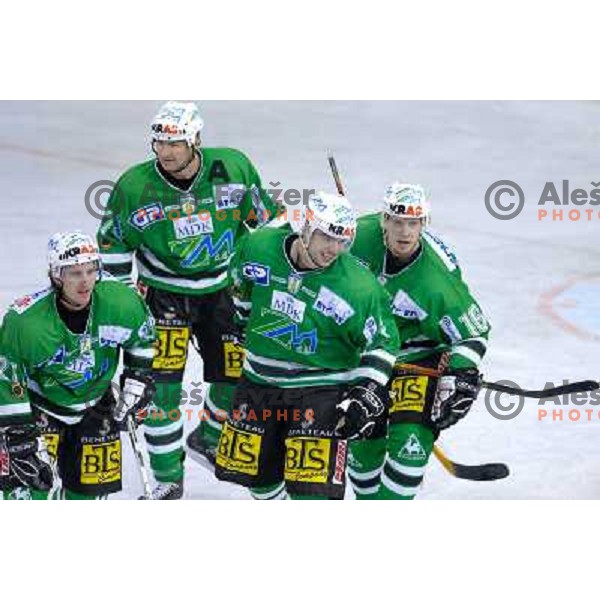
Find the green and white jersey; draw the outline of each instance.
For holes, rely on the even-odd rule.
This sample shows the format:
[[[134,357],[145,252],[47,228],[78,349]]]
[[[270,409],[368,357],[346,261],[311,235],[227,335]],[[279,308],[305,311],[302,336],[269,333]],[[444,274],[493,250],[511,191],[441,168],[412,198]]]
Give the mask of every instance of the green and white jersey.
[[[238,316],[246,329],[245,360],[242,373],[249,379],[258,383],[286,388],[352,383],[366,377],[386,386],[399,348],[398,334],[389,307],[389,297],[370,272],[349,254],[341,254],[333,264],[322,270],[298,272],[288,260],[284,247],[286,239],[294,233],[289,225],[276,228],[264,228],[246,237],[237,249],[230,266],[234,300]]]
[[[97,237],[105,270],[125,282],[131,279],[132,262],[135,255],[139,277],[142,283],[159,289],[199,296],[227,287],[227,267],[237,241],[248,229],[262,224],[274,216],[275,206],[262,187],[258,173],[246,156],[237,150],[226,148],[204,148],[199,151],[202,160],[201,169],[186,193],[168,182],[158,170],[155,159],[132,167],[120,177],[108,201],[107,214],[100,226]]]
[[[381,213],[364,215],[358,219],[357,234],[351,251],[379,280],[391,297],[391,309],[395,317],[401,343],[401,351],[398,356],[398,362],[411,363],[435,353],[450,351],[450,368],[477,368],[486,350],[490,326],[488,320],[464,281],[455,255],[442,240],[424,230],[421,238],[421,248],[417,258],[396,274],[390,275],[386,273],[386,251],[381,224]]]
[[[90,311],[85,332],[81,334],[71,332],[58,314],[55,290],[49,288],[16,300],[5,315],[0,332],[0,424],[27,419],[30,414],[30,402],[66,424],[78,423],[86,409],[96,404],[109,387],[119,363],[120,349],[124,350],[125,366],[144,371],[150,371],[154,353],[155,328],[153,319],[142,298],[122,282],[104,278],[97,283],[93,292]]]

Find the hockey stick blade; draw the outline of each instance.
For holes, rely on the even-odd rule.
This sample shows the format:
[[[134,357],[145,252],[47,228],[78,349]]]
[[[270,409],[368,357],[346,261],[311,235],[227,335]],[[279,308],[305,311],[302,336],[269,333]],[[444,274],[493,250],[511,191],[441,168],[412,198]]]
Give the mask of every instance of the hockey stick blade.
[[[565,385],[541,390],[524,390],[517,387],[512,387],[491,382],[483,381],[480,386],[496,391],[535,398],[544,398],[580,392],[587,392],[594,391],[600,388],[600,384],[592,380],[584,380]]]
[[[490,463],[478,465],[464,465],[450,460],[438,446],[434,446],[433,452],[447,472],[456,477],[462,479],[474,481],[493,481],[503,479],[509,476],[510,472],[508,466],[503,463]]]
[[[463,465],[458,463],[454,463],[454,474],[456,478],[474,481],[493,481],[503,479],[508,477],[510,473],[508,466],[503,463],[490,463],[479,465]]]

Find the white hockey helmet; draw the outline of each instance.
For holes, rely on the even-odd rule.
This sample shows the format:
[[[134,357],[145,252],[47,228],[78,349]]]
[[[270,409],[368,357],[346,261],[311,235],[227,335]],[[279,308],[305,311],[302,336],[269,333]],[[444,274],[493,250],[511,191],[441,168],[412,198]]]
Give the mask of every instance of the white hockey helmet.
[[[430,222],[430,204],[427,192],[421,185],[396,182],[393,182],[386,190],[383,200],[383,213],[396,218],[419,219],[424,219],[426,224]]]
[[[151,133],[152,141],[186,141],[190,147],[196,144],[197,137],[203,127],[204,123],[199,110],[196,104],[191,102],[186,102],[168,101],[161,107],[151,123]]]
[[[98,270],[101,271],[101,261],[99,251],[95,241],[92,237],[80,231],[64,233],[56,233],[49,238],[48,247],[48,263],[50,274],[53,279],[59,279],[63,268],[67,266],[84,264],[96,261],[98,264]]]
[[[303,205],[300,221],[293,221],[294,229],[303,236],[305,244],[308,245],[315,230],[319,230],[331,237],[343,241],[349,248],[354,240],[356,229],[356,216],[349,202],[345,196],[322,192],[318,192],[309,196]]]

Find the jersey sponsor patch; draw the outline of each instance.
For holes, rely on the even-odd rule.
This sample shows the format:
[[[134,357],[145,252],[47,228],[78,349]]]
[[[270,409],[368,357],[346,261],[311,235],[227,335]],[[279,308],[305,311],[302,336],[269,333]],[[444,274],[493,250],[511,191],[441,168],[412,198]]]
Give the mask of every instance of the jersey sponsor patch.
[[[229,183],[231,184],[216,185],[214,189],[214,196],[216,199],[216,206],[217,210],[225,210],[239,207],[243,200],[247,187],[243,184],[239,184]]]
[[[52,288],[44,288],[46,289],[22,297],[17,299],[13,302],[9,308],[20,314],[35,304],[36,302],[45,297],[52,292]]]
[[[343,440],[339,440],[337,443],[337,447],[335,457],[334,471],[332,479],[332,483],[338,485],[345,485],[345,475],[347,451],[347,441]]]
[[[224,373],[226,377],[237,378],[241,377],[244,358],[244,350],[241,345],[233,341],[224,341],[223,345],[224,359]]]
[[[185,368],[189,338],[190,335],[188,327],[175,327],[157,326],[156,354],[153,360],[152,368],[158,370],[168,370],[179,371]]]
[[[421,461],[427,458],[427,455],[418,438],[415,434],[410,434],[408,439],[398,454],[398,458],[409,460],[417,460]]]
[[[324,286],[321,286],[317,297],[313,305],[314,310],[332,318],[340,326],[356,313],[354,310],[346,301]]]
[[[99,341],[101,347],[110,347],[114,348],[122,344],[128,340],[132,332],[132,329],[119,326],[109,325],[101,325],[98,329]]]
[[[91,485],[95,485],[119,481],[121,476],[121,441],[118,439],[112,441],[94,444],[85,442],[82,446],[81,471],[80,479],[82,484]]]
[[[424,376],[415,377],[411,376],[406,377],[397,377],[393,379],[390,388],[390,397],[391,401],[390,414],[403,411],[412,411],[420,413],[424,411],[428,382],[428,378]]]
[[[155,320],[152,315],[148,315],[146,321],[139,327],[138,331],[138,335],[139,339],[146,342],[151,341],[155,339]]]
[[[402,290],[399,290],[394,297],[392,304],[392,311],[394,315],[407,319],[423,321],[428,317],[428,313],[419,306],[407,293]]]
[[[454,343],[460,342],[463,338],[459,330],[449,315],[445,315],[440,321],[439,323],[442,330],[450,340]]]
[[[0,476],[4,477],[8,477],[10,474],[10,455],[6,444],[2,437],[0,440]]]
[[[328,483],[332,440],[308,437],[292,437],[285,440],[286,450],[284,476],[286,481],[309,483]]]
[[[250,475],[256,475],[258,472],[259,461],[261,450],[261,435],[240,430],[225,422],[222,429],[217,450],[216,461],[217,465],[227,470]]]
[[[165,214],[160,203],[156,202],[142,207],[132,213],[129,218],[129,223],[135,228],[142,231],[152,224],[166,219]]]
[[[369,316],[365,322],[365,325],[363,329],[363,334],[369,346],[373,341],[377,332],[378,328],[376,320],[373,316]]]
[[[266,286],[270,284],[270,267],[254,262],[247,262],[242,265],[242,273],[244,278],[253,282],[256,284]]]
[[[422,234],[428,242],[433,251],[438,255],[449,271],[453,271],[460,267],[454,250],[442,239],[428,230],[427,230]]]
[[[186,217],[181,217],[173,220],[173,224],[176,238],[179,240],[198,236],[215,232],[211,215],[207,212],[203,212],[202,214],[192,214]]]
[[[273,293],[271,303],[271,309],[277,312],[284,314],[297,323],[301,323],[303,320],[306,307],[306,303],[297,299],[288,293],[275,290]]]

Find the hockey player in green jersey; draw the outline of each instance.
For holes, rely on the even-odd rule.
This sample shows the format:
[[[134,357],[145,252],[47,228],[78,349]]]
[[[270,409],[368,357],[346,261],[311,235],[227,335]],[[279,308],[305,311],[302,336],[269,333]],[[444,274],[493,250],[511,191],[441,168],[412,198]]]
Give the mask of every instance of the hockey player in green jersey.
[[[246,330],[245,356],[242,379],[236,390],[232,411],[222,431],[217,452],[216,476],[249,487],[255,499],[312,498],[342,499],[344,495],[347,439],[368,435],[384,408],[387,395],[386,388],[399,347],[397,331],[389,307],[389,298],[374,276],[347,252],[356,233],[354,212],[345,197],[321,193],[310,197],[300,220],[280,227],[267,227],[248,236],[239,246],[230,267],[236,310]]]
[[[146,423],[146,440],[157,485],[153,497],[163,499],[179,499],[183,493],[183,420],[172,417],[188,398],[182,398],[182,383],[190,341],[194,340],[203,361],[203,379],[211,383],[203,414],[208,416],[188,438],[187,443],[192,457],[214,463],[214,453],[222,425],[220,415],[230,409],[234,386],[241,373],[243,353],[233,321],[234,310],[228,292],[227,267],[236,241],[246,232],[270,219],[275,207],[262,187],[258,173],[246,156],[232,148],[208,148],[201,146],[200,133],[204,123],[194,103],[168,102],[159,110],[151,125],[152,146],[157,158],[132,167],[121,176],[108,202],[109,212],[99,228],[98,237],[106,270],[125,280],[129,280],[135,255],[139,279],[138,283],[157,322],[159,352],[154,361],[153,370],[157,388],[157,411]]]
[[[94,239],[80,232],[54,234],[48,242],[48,259],[51,287],[16,300],[5,315],[0,332],[2,376],[0,380],[0,427],[7,427],[9,444],[16,428],[29,424],[34,416],[38,428],[44,436],[48,450],[55,458],[62,483],[62,497],[68,499],[96,499],[121,490],[121,450],[120,433],[124,420],[136,415],[151,399],[153,388],[150,376],[155,342],[154,320],[141,297],[126,285],[102,274],[100,257]],[[118,366],[122,348],[124,352],[124,368],[118,402],[110,383]]]
[[[350,443],[348,475],[358,499],[413,499],[421,482],[435,441],[441,431],[453,425],[467,414],[479,390],[479,364],[486,350],[490,326],[479,305],[464,282],[455,256],[442,241],[425,229],[431,213],[425,190],[417,185],[395,183],[386,190],[382,212],[363,216],[358,220],[357,235],[351,252],[364,263],[379,280],[391,297],[391,309],[395,317],[402,347],[389,385],[390,405],[369,439]],[[402,363],[440,369],[440,378],[421,375],[402,368]]]

